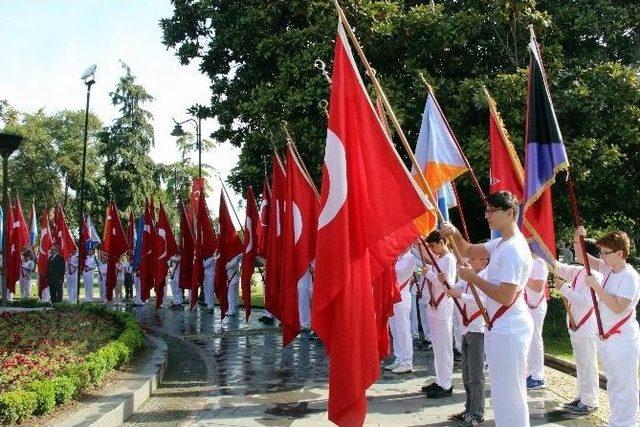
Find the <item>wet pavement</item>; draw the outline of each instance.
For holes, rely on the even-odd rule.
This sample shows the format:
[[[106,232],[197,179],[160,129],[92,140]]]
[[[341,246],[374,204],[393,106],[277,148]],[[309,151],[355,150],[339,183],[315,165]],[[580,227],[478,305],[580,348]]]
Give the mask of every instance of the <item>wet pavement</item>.
[[[143,307],[130,307],[144,328],[166,341],[169,349],[167,372],[156,393],[124,424],[130,426],[155,425],[172,426],[201,425],[224,426],[317,426],[332,425],[327,418],[327,361],[321,342],[300,335],[289,347],[283,349],[279,327],[261,325],[257,320],[263,312],[255,309],[249,322],[245,322],[243,312],[237,317],[229,317],[221,322],[219,310],[212,313],[199,308],[190,313],[187,309],[155,309],[151,303]],[[426,399],[419,389],[427,380],[431,382],[433,374],[432,350],[416,350],[414,358],[414,372],[399,376],[385,371],[380,378],[368,391],[368,410],[365,426],[457,426],[446,418],[451,414],[462,411],[465,402],[460,370],[455,368],[454,396],[441,399]],[[559,410],[559,404],[574,397],[561,395],[553,389],[530,392],[531,425],[550,426],[584,426],[600,424],[597,418],[574,418]],[[493,426],[491,402],[488,398],[485,426]],[[558,383],[574,381],[571,377],[558,376],[553,379]]]

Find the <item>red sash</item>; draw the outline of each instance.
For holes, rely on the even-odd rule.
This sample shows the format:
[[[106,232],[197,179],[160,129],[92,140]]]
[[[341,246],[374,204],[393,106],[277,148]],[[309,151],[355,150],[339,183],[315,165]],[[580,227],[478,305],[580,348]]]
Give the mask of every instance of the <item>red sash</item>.
[[[478,309],[479,310],[475,311],[470,317],[467,312],[467,307],[466,302],[463,307],[464,315],[462,321],[463,319],[463,324],[466,328],[467,327],[477,318],[482,314],[482,310]],[[469,288],[468,283],[466,288],[465,293],[468,293]]]
[[[609,331],[605,332],[601,339],[605,340],[609,338],[614,335],[621,333],[622,326],[631,318],[633,314],[633,310],[631,310],[625,317],[620,320],[609,329]],[[602,287],[604,291],[605,288],[611,273],[610,271],[604,281]]]
[[[512,303],[508,305],[501,305],[490,320],[488,325],[487,326],[488,329],[491,330],[495,322],[506,313],[511,306],[516,302],[522,291],[518,291],[516,294],[514,299]]]
[[[399,287],[399,290],[400,292],[410,283],[411,279],[411,278],[407,280]]]
[[[572,316],[568,316],[568,321],[569,327],[572,331],[576,331],[585,324],[588,319],[590,318],[594,311],[594,307],[591,307],[587,312],[580,320],[576,325],[572,320]],[[574,291],[576,285],[578,276],[587,269],[582,269],[573,278],[571,287]],[[570,310],[571,304],[569,301],[568,305]]]

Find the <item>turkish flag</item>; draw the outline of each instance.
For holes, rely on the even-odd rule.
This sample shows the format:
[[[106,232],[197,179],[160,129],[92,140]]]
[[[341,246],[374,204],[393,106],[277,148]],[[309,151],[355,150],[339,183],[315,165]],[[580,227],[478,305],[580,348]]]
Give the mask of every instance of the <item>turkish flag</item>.
[[[227,263],[243,252],[243,244],[235,229],[229,213],[223,191],[220,197],[219,220],[219,257],[216,263],[215,286],[215,293],[219,301],[221,312],[221,317],[223,320],[228,309],[228,283],[226,271]]]
[[[104,224],[102,249],[107,257],[106,294],[107,301],[113,300],[113,293],[116,283],[116,274],[117,276],[116,265],[119,258],[128,250],[129,246],[115,201],[111,201],[107,208],[105,224]]]
[[[384,130],[364,87],[346,38],[345,30],[340,22],[336,39],[322,186],[321,207],[318,224],[315,278],[314,297],[312,301],[312,322],[315,330],[324,343],[329,356],[329,419],[341,426],[363,425],[366,412],[366,390],[379,376],[378,332],[372,286],[380,276],[426,229],[421,227],[420,219],[431,213],[431,208],[400,159]]]
[[[77,251],[76,243],[68,227],[64,211],[62,207],[58,205],[56,219],[56,242],[59,246],[60,252],[66,261],[73,253]],[[25,230],[26,228],[26,222],[25,224]]]
[[[283,263],[280,290],[281,314],[283,341],[283,346],[288,345],[297,335],[300,329],[298,305],[298,282],[304,275],[315,257],[315,249],[319,201],[310,178],[306,174],[290,144],[287,148],[286,161],[286,176],[285,205],[283,225],[282,249],[283,259],[287,261]]]
[[[141,296],[143,301],[149,300],[151,289],[154,289],[155,269],[156,258],[155,253],[155,238],[156,234],[154,221],[150,203],[147,201],[143,218],[142,256],[139,271],[139,276],[141,284]]]
[[[188,219],[188,215],[185,208],[184,203],[180,202],[180,223],[181,243],[180,254],[181,252],[180,263],[179,288],[184,289],[191,289],[191,276],[193,263],[194,247],[194,239],[192,229]]]
[[[268,186],[268,179],[265,177],[263,185],[259,208],[259,223],[256,232],[255,240],[257,241],[256,256],[266,258],[268,233],[269,213],[269,208],[270,192]]]
[[[244,253],[242,262],[241,281],[241,287],[242,299],[244,304],[246,316],[246,321],[248,321],[251,311],[251,278],[254,272],[255,265],[255,261],[257,254],[257,236],[260,225],[260,216],[254,194],[251,185],[247,189],[246,199],[247,205],[246,211],[244,239]]]
[[[194,222],[194,219],[197,214],[199,203],[200,198],[204,197],[205,182],[204,178],[193,178],[188,209],[187,211],[189,220]]]
[[[281,232],[284,206],[285,178],[285,171],[281,161],[276,153],[272,160],[272,183],[268,210],[269,208],[268,218],[269,216],[266,255],[265,278],[265,296],[264,294],[265,307],[269,313],[273,314],[278,319],[282,319],[280,307],[279,294],[279,289],[281,277],[282,263],[282,234]]]
[[[38,293],[40,298],[42,298],[42,293],[48,286],[47,271],[48,273],[48,262],[49,252],[53,244],[49,221],[49,210],[47,207],[42,214],[40,225],[41,229],[41,233],[38,252],[38,257],[37,261],[38,265]]]
[[[178,247],[162,203],[160,203],[158,215],[158,220],[156,225],[155,246],[156,259],[154,277],[156,300],[156,308],[160,308],[164,298],[164,292],[168,267],[168,260],[178,253]]]
[[[379,360],[381,361],[389,355],[390,348],[389,325],[389,318],[393,316],[393,305],[401,300],[401,295],[397,285],[397,278],[395,268],[394,264],[384,269],[382,274],[374,281],[373,288],[374,294],[373,296],[376,315],[378,339],[378,346]]]
[[[9,217],[7,221],[9,225],[9,233],[8,240],[9,256],[7,262],[7,287],[11,293],[15,293],[15,283],[19,280],[20,276],[22,260],[21,255],[23,249],[29,245],[29,237],[27,225],[23,212],[19,198],[15,202],[10,208]]]
[[[204,192],[198,199],[196,209],[194,216],[194,250],[191,282],[191,308],[193,308],[197,302],[199,290],[203,284],[204,273],[203,260],[214,255],[218,247],[218,241],[217,236],[213,228],[204,195]]]

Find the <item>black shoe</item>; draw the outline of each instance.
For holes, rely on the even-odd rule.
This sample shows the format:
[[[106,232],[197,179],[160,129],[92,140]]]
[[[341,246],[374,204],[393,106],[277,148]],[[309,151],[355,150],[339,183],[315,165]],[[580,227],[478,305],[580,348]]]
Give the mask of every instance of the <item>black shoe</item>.
[[[459,413],[451,415],[448,418],[448,420],[453,421],[464,421],[468,415],[469,414],[465,411]]]
[[[447,389],[442,388],[438,385],[436,385],[436,387],[428,391],[427,390],[426,397],[429,398],[438,398],[447,397],[452,395],[453,385],[451,388]]]
[[[424,340],[425,344],[424,345],[426,349],[430,349],[432,348],[432,344],[431,341],[427,340]]]
[[[580,398],[577,398],[572,401],[567,403],[564,403],[562,406],[565,408],[575,407],[577,405],[581,402]]]
[[[484,418],[481,416],[477,416],[468,415],[464,418],[463,423],[464,427],[475,427],[480,425],[484,422]]]
[[[434,381],[433,383],[426,385],[422,386],[421,389],[422,392],[428,392],[433,389],[437,387],[439,387]]]
[[[597,410],[597,407],[592,407],[582,404],[584,403],[579,402],[577,405],[569,407],[565,409],[572,414],[577,415],[587,415]]]
[[[266,317],[264,321],[262,323],[266,325],[273,325],[275,322],[274,318]]]

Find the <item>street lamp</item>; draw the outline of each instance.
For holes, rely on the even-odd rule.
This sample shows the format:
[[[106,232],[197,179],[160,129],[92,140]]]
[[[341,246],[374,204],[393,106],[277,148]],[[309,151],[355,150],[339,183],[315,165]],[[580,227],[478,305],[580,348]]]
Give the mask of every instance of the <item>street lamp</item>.
[[[89,108],[91,86],[95,83],[95,73],[97,66],[94,64],[88,68],[82,73],[81,78],[87,87],[85,116],[83,148],[79,201],[79,234],[78,232],[79,242],[78,248],[79,250],[79,254],[82,253],[79,246],[83,244],[82,239],[82,230],[84,215],[84,192],[86,168],[86,158],[87,152],[88,130]],[[79,265],[85,261],[79,257],[78,260],[79,261],[77,278],[77,301],[79,304],[79,295],[81,274],[79,274],[80,271],[84,271],[84,265]]]
[[[197,104],[188,109],[188,113],[194,117],[179,122],[172,118],[175,124],[174,128],[171,133],[171,136],[181,137],[185,135],[182,125],[188,122],[192,122],[196,128],[196,144],[198,151],[198,177],[202,178],[202,143],[201,122],[206,113],[206,108],[201,105]]]
[[[9,183],[8,168],[8,158],[19,146],[23,138],[19,135],[4,133],[0,133],[0,152],[3,162],[3,173],[2,177],[3,181],[2,197],[3,219],[2,260],[2,265],[1,269],[2,275],[1,287],[2,295],[2,306],[5,306],[8,299],[7,276],[7,267],[8,241],[10,225],[7,220],[9,209],[8,187]]]

